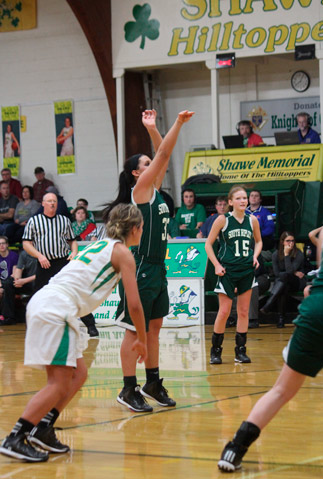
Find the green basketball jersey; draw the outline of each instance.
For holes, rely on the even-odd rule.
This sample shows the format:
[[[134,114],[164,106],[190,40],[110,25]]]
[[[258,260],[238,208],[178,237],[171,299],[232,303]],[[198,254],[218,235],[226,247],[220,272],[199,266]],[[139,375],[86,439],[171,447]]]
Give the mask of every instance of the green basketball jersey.
[[[143,232],[139,246],[132,248],[135,254],[138,254],[153,262],[163,263],[165,259],[167,243],[167,227],[170,220],[169,217],[169,209],[163,198],[156,188],[152,197],[149,203],[140,204],[136,204],[132,198],[132,202],[139,208],[142,213],[144,222]]]
[[[315,289],[318,288],[322,288],[323,286],[323,247],[322,249],[321,256],[321,260],[319,270],[316,277],[313,281],[311,288],[311,290],[313,293]]]
[[[253,231],[251,215],[245,215],[242,223],[238,222],[231,212],[224,215],[226,220],[224,228],[219,233],[219,243],[218,260],[227,270],[234,271],[245,271],[249,268],[253,268],[253,243],[254,245]]]
[[[322,248],[321,261],[317,277],[313,281],[310,292],[310,295],[304,299],[298,309],[299,313],[298,317],[293,322],[294,324],[308,329],[317,334],[317,341],[322,343],[323,327],[323,311],[322,307],[323,285],[323,250]]]

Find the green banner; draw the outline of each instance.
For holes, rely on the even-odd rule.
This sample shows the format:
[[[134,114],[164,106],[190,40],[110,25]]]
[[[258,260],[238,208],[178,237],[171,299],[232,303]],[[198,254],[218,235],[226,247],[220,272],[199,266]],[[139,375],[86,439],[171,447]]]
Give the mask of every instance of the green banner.
[[[19,106],[11,106],[9,107],[2,107],[1,110],[2,125],[3,143],[3,166],[10,169],[13,176],[17,177],[19,175],[20,159],[20,111]]]
[[[206,269],[207,259],[205,248],[205,241],[200,242],[192,239],[193,240],[189,240],[178,242],[169,242],[168,244],[165,261],[167,276],[174,278],[179,277],[204,278]]]
[[[54,102],[56,136],[57,160],[57,174],[71,174],[75,173],[75,163],[74,140],[73,113],[73,105],[72,101],[62,101],[58,102]]]

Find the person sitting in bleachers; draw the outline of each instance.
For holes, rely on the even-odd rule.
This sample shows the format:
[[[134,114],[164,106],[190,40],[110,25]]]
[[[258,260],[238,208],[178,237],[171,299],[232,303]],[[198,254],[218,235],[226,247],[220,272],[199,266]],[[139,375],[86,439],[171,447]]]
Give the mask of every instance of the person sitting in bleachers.
[[[46,190],[49,186],[54,186],[54,183],[50,180],[45,177],[45,172],[43,168],[41,167],[36,167],[34,171],[34,174],[37,180],[34,184],[33,187],[34,198],[37,202],[41,203]]]
[[[216,200],[215,205],[216,213],[215,213],[208,217],[201,227],[199,233],[197,234],[197,238],[207,238],[214,222],[217,217],[222,214],[226,214],[228,207],[228,202],[227,197],[223,196],[219,196]]]
[[[254,215],[258,220],[260,228],[263,245],[263,252],[274,248],[275,244],[274,238],[275,226],[271,212],[266,208],[261,205],[262,201],[262,193],[258,190],[252,190],[249,194],[249,205],[246,210],[246,213]]]
[[[15,230],[13,237],[13,242],[21,242],[25,226],[30,217],[34,215],[37,211],[41,205],[37,201],[33,199],[33,187],[25,185],[22,190],[22,196],[23,200],[18,203],[15,210],[14,216],[14,220],[16,225]]]
[[[85,198],[81,198],[77,200],[76,206],[74,209],[70,208],[69,207],[70,213],[70,214],[74,216],[75,212],[77,207],[82,206],[87,209],[88,217],[91,221],[91,222],[95,224],[96,223],[95,218],[93,212],[88,210],[88,202]]]
[[[18,253],[9,249],[9,242],[7,237],[1,234],[0,239],[0,298],[2,297],[3,293],[2,281],[6,280],[6,279],[12,275],[15,269],[16,265],[18,261]]]
[[[274,252],[272,256],[272,264],[275,280],[271,291],[271,295],[265,305],[260,311],[265,314],[273,310],[273,306],[277,305],[279,314],[277,328],[283,328],[285,324],[285,316],[286,305],[291,292],[299,291],[303,291],[306,285],[306,280],[304,272],[304,254],[296,247],[294,234],[286,231],[281,234],[279,242],[279,249]]]
[[[77,206],[74,211],[75,220],[72,224],[73,231],[77,241],[85,241],[87,236],[96,229],[96,225],[89,219],[87,209],[82,206]]]
[[[206,214],[204,206],[196,203],[196,196],[194,191],[189,188],[185,188],[182,193],[182,200],[183,202],[181,206],[178,210],[175,218],[179,226],[180,230],[196,230],[201,227],[206,219]]]
[[[1,308],[0,325],[9,325],[17,323],[16,312],[16,308],[15,295],[17,294],[31,296],[33,292],[35,277],[36,279],[37,259],[29,255],[23,250],[19,254],[18,262],[12,274],[7,279],[2,281],[3,297]]]
[[[19,201],[17,196],[10,194],[9,184],[3,181],[0,184],[0,191],[1,195],[0,202],[0,234],[7,236],[11,243],[15,228],[14,217],[15,209]]]

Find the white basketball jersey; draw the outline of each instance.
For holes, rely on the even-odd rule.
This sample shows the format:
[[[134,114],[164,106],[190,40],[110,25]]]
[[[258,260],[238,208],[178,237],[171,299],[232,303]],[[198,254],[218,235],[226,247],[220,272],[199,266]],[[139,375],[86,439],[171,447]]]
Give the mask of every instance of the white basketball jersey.
[[[111,258],[114,246],[119,240],[106,239],[94,242],[77,254],[74,259],[52,278],[46,288],[57,289],[69,296],[75,302],[80,317],[87,315],[98,307],[111,293],[121,278],[121,274],[116,272],[111,263]]]

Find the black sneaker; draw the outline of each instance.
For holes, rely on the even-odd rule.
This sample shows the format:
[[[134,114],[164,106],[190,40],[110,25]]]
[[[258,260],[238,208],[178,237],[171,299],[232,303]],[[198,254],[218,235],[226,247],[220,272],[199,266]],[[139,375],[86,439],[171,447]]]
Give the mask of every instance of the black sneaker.
[[[246,355],[246,347],[244,346],[236,346],[235,349],[235,362],[244,363],[251,363],[251,359]]]
[[[220,347],[214,348],[212,345],[210,353],[210,364],[222,364],[222,357],[221,359],[222,351],[222,347]]]
[[[162,384],[163,378],[158,380],[151,383],[146,383],[141,390],[141,394],[147,398],[155,400],[160,406],[167,407],[175,407],[176,403],[173,399],[168,396],[168,392]]]
[[[19,434],[17,435],[7,436],[3,441],[0,447],[0,453],[4,455],[8,456],[28,462],[44,462],[48,460],[48,453],[39,451],[34,448],[27,442],[25,434]]]
[[[56,436],[55,432],[54,427],[51,425],[45,428],[39,428],[35,427],[27,437],[28,442],[34,446],[38,446],[47,451],[54,453],[65,453],[71,450],[70,449],[69,446],[61,443]]]
[[[233,472],[241,468],[241,464],[243,456],[244,456],[248,449],[247,447],[237,445],[230,441],[225,447],[221,455],[221,459],[218,463],[218,466],[221,471],[228,472]]]
[[[123,388],[119,395],[118,394],[117,401],[121,404],[127,406],[131,410],[135,412],[152,412],[153,409],[147,402],[140,392],[140,385],[132,386],[131,387]]]
[[[257,319],[253,319],[249,320],[249,323],[248,328],[250,329],[259,328],[259,323]]]
[[[91,325],[87,326],[87,331],[90,337],[99,337],[99,332],[96,327],[95,325]]]

